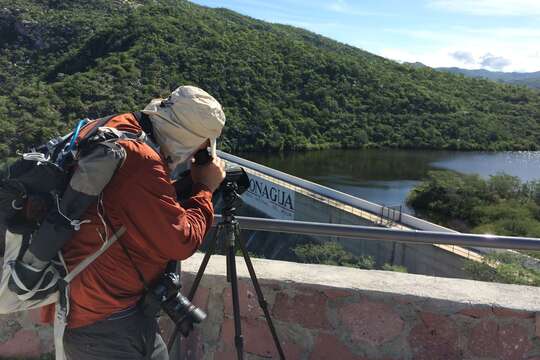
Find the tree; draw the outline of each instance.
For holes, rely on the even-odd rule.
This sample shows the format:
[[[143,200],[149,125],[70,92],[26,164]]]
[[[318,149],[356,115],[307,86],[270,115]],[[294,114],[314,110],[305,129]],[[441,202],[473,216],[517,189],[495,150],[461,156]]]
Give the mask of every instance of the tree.
[[[354,267],[364,269],[373,269],[374,265],[374,261],[372,257],[368,256],[356,256],[346,251],[341,245],[336,242],[326,242],[321,244],[306,244],[296,246],[293,250],[300,262],[307,263],[321,264],[343,266]]]

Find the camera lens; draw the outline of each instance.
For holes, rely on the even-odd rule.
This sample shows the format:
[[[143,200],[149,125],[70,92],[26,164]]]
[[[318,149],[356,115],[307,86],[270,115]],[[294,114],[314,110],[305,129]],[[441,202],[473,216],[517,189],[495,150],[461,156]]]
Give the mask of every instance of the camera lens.
[[[179,292],[177,297],[179,305],[179,313],[185,313],[184,317],[187,317],[191,319],[191,322],[198,323],[202,322],[207,316],[205,312],[195,306],[184,296]]]
[[[193,324],[202,322],[207,316],[205,312],[195,306],[184,296],[178,292],[176,296],[162,303],[162,307],[163,309],[171,319],[178,327],[183,336],[187,337],[189,333],[193,328]]]

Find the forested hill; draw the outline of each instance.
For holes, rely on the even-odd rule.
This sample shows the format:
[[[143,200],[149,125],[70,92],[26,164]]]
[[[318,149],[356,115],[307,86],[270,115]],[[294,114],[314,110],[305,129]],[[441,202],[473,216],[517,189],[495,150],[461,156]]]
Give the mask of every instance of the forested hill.
[[[540,137],[540,93],[531,90],[399,64],[294,27],[264,23],[224,9],[209,9],[182,0],[128,1],[92,0],[0,0],[0,158],[13,155],[16,149],[37,143],[72,126],[76,119],[140,109],[153,97],[166,94],[177,85],[190,84],[205,88],[225,105],[228,121],[222,146],[229,150],[292,150],[329,147],[360,147],[373,146],[464,149],[538,149]]]

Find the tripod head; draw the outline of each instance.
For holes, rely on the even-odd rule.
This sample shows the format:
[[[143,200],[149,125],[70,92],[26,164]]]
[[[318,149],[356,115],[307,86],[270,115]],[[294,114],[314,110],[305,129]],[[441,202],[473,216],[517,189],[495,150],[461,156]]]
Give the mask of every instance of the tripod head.
[[[243,167],[236,167],[227,169],[225,178],[215,193],[221,195],[224,203],[222,214],[225,220],[226,220],[235,215],[236,207],[241,204],[241,196],[249,187],[249,178]]]

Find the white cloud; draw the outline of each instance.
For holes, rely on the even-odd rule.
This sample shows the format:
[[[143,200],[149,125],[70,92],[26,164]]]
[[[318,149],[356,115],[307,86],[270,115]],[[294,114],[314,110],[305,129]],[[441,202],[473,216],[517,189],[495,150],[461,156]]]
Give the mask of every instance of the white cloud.
[[[520,27],[483,28],[453,27],[445,30],[417,29],[403,29],[393,28],[383,30],[399,37],[409,37],[415,45],[408,47],[407,51],[399,51],[395,47],[379,48],[376,52],[386,57],[400,61],[414,62],[418,61],[434,67],[458,67],[471,69],[484,68],[491,70],[530,72],[540,70],[540,29]]]
[[[502,70],[506,67],[507,67],[512,64],[511,60],[501,56],[497,56],[490,53],[485,53],[481,58],[481,59],[480,63],[482,67],[495,70]]]
[[[476,63],[476,61],[472,53],[467,51],[455,51],[455,52],[448,54],[457,60],[462,62],[466,64],[472,64]]]
[[[511,65],[512,61],[502,56],[498,56],[491,53],[486,53],[480,56],[481,57],[476,57],[472,52],[468,51],[457,51],[449,53],[451,57],[467,66],[476,66],[489,69],[490,70],[495,70],[499,71]]]
[[[540,15],[540,0],[428,0],[427,5],[433,8],[450,11],[482,16],[536,16]]]

